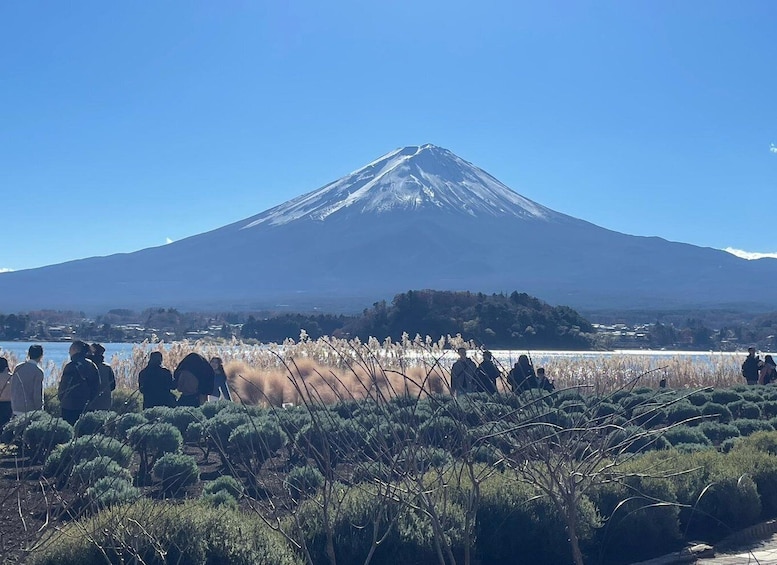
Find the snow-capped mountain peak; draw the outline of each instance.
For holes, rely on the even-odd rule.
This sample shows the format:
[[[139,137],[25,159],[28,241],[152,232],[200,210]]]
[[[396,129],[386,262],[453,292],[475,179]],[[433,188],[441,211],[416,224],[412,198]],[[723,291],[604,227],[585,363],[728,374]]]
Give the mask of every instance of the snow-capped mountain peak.
[[[559,214],[519,195],[484,171],[443,148],[428,144],[419,146],[409,146],[395,150],[342,178],[319,189],[293,199],[249,219],[242,229],[263,225],[281,225],[302,219],[324,221],[331,217],[348,214],[381,213],[398,210],[444,209],[477,217],[502,216],[548,219]]]

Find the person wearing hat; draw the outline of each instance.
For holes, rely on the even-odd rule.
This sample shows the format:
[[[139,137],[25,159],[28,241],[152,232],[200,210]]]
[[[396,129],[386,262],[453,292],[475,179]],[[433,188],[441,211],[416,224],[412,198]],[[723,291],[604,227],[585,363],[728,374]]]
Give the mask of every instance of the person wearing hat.
[[[758,384],[767,385],[776,381],[777,381],[777,364],[773,359],[772,355],[766,355],[762,366],[759,372],[759,377]]]
[[[104,361],[105,348],[99,343],[94,343],[90,345],[90,352],[88,356],[95,364],[98,369],[100,377],[100,384],[97,397],[92,402],[89,407],[92,410],[111,410],[112,406],[112,392],[116,387],[115,375],[110,365],[106,364]]]

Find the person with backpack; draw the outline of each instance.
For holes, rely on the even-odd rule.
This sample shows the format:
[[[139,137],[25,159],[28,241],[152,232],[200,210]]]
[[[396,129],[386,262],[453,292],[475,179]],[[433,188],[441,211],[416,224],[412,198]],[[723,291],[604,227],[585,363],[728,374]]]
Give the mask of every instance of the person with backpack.
[[[176,388],[181,394],[178,400],[178,406],[199,406],[207,400],[207,396],[214,391],[215,372],[209,361],[200,354],[193,352],[186,355],[178,364],[173,374]]]
[[[69,348],[70,362],[64,367],[58,388],[58,396],[61,406],[62,418],[72,425],[74,425],[83,412],[88,408],[97,396],[100,388],[100,375],[97,366],[86,357],[90,347],[82,340],[74,340]]]
[[[179,371],[176,369],[176,389],[181,393],[176,403],[177,406],[182,406],[199,407],[201,404],[199,390],[199,385],[197,377],[189,370],[183,369]]]
[[[761,360],[756,354],[755,347],[748,347],[748,355],[741,367],[741,375],[745,378],[748,385],[754,385],[758,384],[759,378],[759,373],[761,366]]]
[[[105,349],[100,343],[93,343],[90,347],[90,351],[88,358],[93,361],[98,368],[100,379],[100,386],[97,397],[93,401],[90,406],[90,410],[111,410],[112,406],[112,392],[116,387],[116,380],[112,367],[104,362],[104,357]]]

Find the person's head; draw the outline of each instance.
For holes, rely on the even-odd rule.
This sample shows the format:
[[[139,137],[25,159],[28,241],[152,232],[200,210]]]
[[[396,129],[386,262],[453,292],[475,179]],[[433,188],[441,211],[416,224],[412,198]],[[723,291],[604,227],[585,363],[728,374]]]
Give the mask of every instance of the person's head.
[[[519,356],[518,360],[518,364],[521,366],[528,366],[529,364],[529,359],[527,355],[523,354]]]
[[[105,348],[101,344],[97,343],[90,344],[90,354],[91,358],[97,362],[103,362],[104,358]]]
[[[0,373],[8,370],[9,366],[8,360],[4,357],[0,357]]]
[[[223,372],[223,362],[221,358],[219,357],[212,357],[210,360],[210,364],[214,371],[219,371]]]
[[[463,359],[467,357],[467,349],[464,347],[459,347],[457,350],[458,354],[461,359]]]
[[[148,363],[151,366],[161,366],[163,359],[162,353],[159,351],[154,351],[150,353]]]
[[[541,367],[536,370],[536,373],[539,378],[545,377],[545,368],[543,367]]]
[[[770,365],[772,368],[777,367],[777,362],[776,364],[772,356],[773,355],[766,355],[764,359],[764,364],[766,365]]]
[[[43,346],[35,344],[37,345],[31,345],[28,350],[28,356],[31,361],[39,362],[43,355]]]
[[[752,347],[752,346],[748,348],[748,355],[750,356],[754,356],[756,351],[755,347]]]
[[[484,350],[483,353],[483,359],[486,361],[488,361],[492,359],[492,353],[488,350]]]
[[[71,344],[69,349],[69,353],[71,357],[75,355],[85,355],[89,350],[89,346],[84,342],[80,340],[74,340]]]

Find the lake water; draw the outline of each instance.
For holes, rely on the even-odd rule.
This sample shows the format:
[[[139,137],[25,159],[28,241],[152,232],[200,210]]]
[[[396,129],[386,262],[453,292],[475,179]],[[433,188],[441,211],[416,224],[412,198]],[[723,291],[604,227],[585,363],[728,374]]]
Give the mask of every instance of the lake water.
[[[34,344],[42,345],[44,352],[42,362],[42,367],[44,371],[44,379],[48,385],[52,379],[52,373],[59,371],[69,359],[69,352],[70,342],[24,342],[20,341],[6,342],[0,341],[0,356],[8,356],[9,351],[15,356],[18,362],[26,360],[29,347]],[[135,345],[131,343],[102,343],[106,350],[105,356],[106,360],[111,360],[114,355],[124,358],[130,356]]]
[[[59,367],[69,360],[69,352],[70,342],[4,342],[0,341],[0,352],[11,352],[16,356],[19,361],[25,360],[30,346],[34,344],[42,345],[44,349],[44,361],[51,361]],[[114,355],[121,357],[129,356],[133,348],[136,344],[130,343],[102,343],[106,350],[105,356],[108,360]]]

